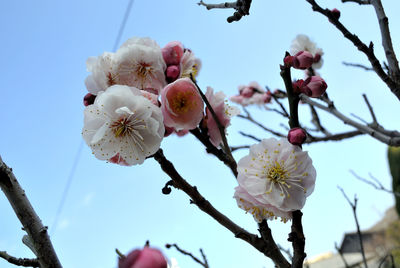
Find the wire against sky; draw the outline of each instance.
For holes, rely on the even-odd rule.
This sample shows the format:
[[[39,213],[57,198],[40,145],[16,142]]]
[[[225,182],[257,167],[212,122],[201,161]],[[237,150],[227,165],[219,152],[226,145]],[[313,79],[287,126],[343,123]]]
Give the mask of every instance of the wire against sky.
[[[83,148],[84,143],[82,138],[72,166],[68,177],[67,180],[60,202],[56,213],[53,224],[51,227],[51,236],[53,236],[57,226],[59,219],[60,216],[64,207],[65,202],[68,195],[71,184],[74,177],[80,156]],[[134,1],[135,0],[129,0],[128,4],[125,11],[124,17],[119,28],[119,29],[112,51],[115,52],[122,36],[123,32],[131,11]]]

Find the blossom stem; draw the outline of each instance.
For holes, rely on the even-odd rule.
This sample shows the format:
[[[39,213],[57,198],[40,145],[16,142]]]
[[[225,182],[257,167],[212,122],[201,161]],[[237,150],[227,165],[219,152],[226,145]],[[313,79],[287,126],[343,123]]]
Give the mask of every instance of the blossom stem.
[[[300,125],[298,117],[298,104],[300,99],[298,94],[294,93],[292,85],[291,75],[290,71],[290,67],[288,66],[281,65],[281,70],[280,74],[282,78],[284,81],[287,93],[289,105],[289,113],[290,111],[289,124],[290,128],[300,127]],[[288,56],[289,54],[287,51],[285,56]]]
[[[18,218],[23,226],[24,229],[28,234],[32,242],[40,267],[45,268],[62,268],[49,237],[46,226],[43,226],[40,219],[34,210],[27,197],[25,192],[19,184],[11,169],[4,163],[0,156],[0,187],[5,194]]]
[[[201,195],[195,186],[190,185],[177,171],[173,165],[164,155],[162,149],[159,149],[153,156],[155,160],[159,163],[162,169],[174,182],[173,186],[185,192],[190,197],[192,202],[200,209],[209,215],[219,223],[233,233],[235,237],[244,240],[265,255],[273,260],[277,267],[284,268],[288,268],[291,266],[279,251],[271,251],[271,248],[277,248],[277,246],[273,240],[267,240],[258,236],[247,231],[232,221],[226,216],[213,207],[212,204]]]

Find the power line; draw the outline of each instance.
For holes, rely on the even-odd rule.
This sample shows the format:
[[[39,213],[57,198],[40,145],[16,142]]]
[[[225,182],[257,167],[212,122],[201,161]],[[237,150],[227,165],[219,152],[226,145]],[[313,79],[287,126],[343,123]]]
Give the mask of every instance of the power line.
[[[84,142],[82,138],[75,156],[75,157],[75,158],[68,177],[66,185],[65,185],[63,193],[57,210],[54,221],[52,226],[52,230],[51,235],[53,236],[57,226],[59,219],[60,216],[64,207],[65,202],[69,192],[70,187],[76,171],[77,166],[79,162],[80,157],[83,147]],[[123,33],[126,24],[128,20],[131,9],[134,2],[134,0],[129,0],[128,4],[125,11],[124,17],[121,23],[113,48],[113,52],[115,52],[117,48]]]

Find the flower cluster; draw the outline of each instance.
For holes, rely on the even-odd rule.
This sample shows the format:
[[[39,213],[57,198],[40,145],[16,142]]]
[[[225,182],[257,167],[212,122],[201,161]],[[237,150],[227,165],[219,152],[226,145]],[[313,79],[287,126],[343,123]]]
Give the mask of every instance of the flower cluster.
[[[307,197],[313,192],[316,178],[316,172],[309,157],[307,152],[302,151],[299,146],[294,146],[284,139],[277,140],[273,138],[263,140],[259,143],[251,146],[249,154],[241,159],[238,163],[238,180],[239,186],[236,187],[234,196],[239,207],[252,214],[258,223],[265,219],[275,219],[279,217],[285,222],[291,218],[291,212],[300,209],[304,206]]]
[[[238,87],[239,95],[237,95],[230,97],[231,101],[241,105],[244,106],[255,104],[259,106],[262,106],[266,104],[271,102],[271,93],[270,91],[266,91],[256,82],[252,82],[247,85],[248,86],[241,85]]]
[[[128,40],[114,53],[106,52],[97,57],[91,57],[86,61],[87,69],[91,74],[86,78],[85,82],[88,92],[84,98],[85,111],[84,116],[83,138],[91,148],[95,156],[99,159],[122,165],[131,165],[140,164],[159,149],[162,139],[169,134],[174,132],[181,136],[200,125],[207,131],[211,141],[215,146],[219,146],[221,139],[217,125],[209,113],[208,109],[204,109],[205,105],[196,85],[192,80],[196,77],[201,67],[201,63],[191,50],[187,49],[178,41],[169,42],[163,49],[153,40],[149,38],[139,38],[135,37]],[[211,92],[206,95],[223,127],[228,127],[231,116],[238,114],[237,110],[224,103],[224,96],[221,92],[215,95]]]

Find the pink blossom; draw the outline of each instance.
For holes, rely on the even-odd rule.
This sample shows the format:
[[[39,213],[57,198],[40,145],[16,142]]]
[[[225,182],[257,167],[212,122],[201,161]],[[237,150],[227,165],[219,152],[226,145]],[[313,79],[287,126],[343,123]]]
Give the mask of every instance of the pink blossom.
[[[301,128],[297,127],[290,129],[290,130],[287,137],[289,142],[294,145],[300,145],[304,143],[306,139],[307,135],[305,131]]]
[[[168,85],[162,90],[161,95],[162,106],[161,107],[164,118],[164,122],[165,126],[174,128],[177,130],[187,129],[188,130],[196,128],[203,117],[204,102],[198,92],[196,87],[189,78],[181,78]]]
[[[167,65],[179,65],[181,61],[184,52],[183,45],[181,42],[177,41],[171,41],[163,48],[162,49],[162,53],[164,60]]]
[[[304,70],[310,67],[311,67],[314,62],[313,56],[310,52],[306,51],[300,51],[300,52],[293,56],[292,65],[295,68]]]
[[[318,97],[322,96],[325,92],[327,88],[327,84],[326,83],[321,77],[317,76],[311,76],[304,81],[303,86],[305,88],[307,88],[312,92],[311,97],[317,98]]]
[[[240,112],[238,108],[230,106],[225,103],[225,94],[222,92],[213,93],[213,89],[210,87],[208,87],[205,95],[210,104],[214,111],[219,121],[226,131],[226,127],[230,125],[230,121],[231,117],[239,114]],[[206,123],[210,140],[213,145],[217,147],[222,143],[222,138],[216,122],[208,108],[206,110]]]
[[[125,257],[119,258],[118,268],[167,268],[167,262],[165,258],[162,253],[158,250],[153,248],[145,247],[141,250],[137,249],[132,251]]]

